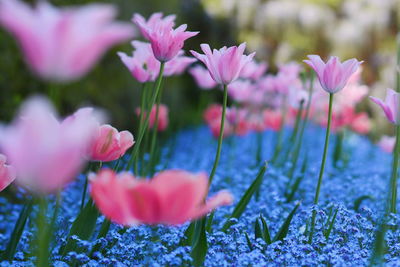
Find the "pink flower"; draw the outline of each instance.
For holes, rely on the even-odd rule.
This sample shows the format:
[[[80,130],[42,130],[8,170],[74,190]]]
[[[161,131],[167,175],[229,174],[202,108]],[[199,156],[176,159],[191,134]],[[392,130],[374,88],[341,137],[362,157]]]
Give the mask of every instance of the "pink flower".
[[[209,71],[203,67],[199,65],[196,65],[196,66],[189,69],[189,73],[192,75],[196,82],[196,83],[200,88],[205,89],[211,89],[217,86],[217,84],[214,80],[210,75]]]
[[[231,204],[233,200],[232,195],[224,190],[220,192],[206,202],[203,201],[207,195],[208,187],[208,179],[206,173],[194,174],[180,170],[171,170],[163,171],[155,175],[152,179],[148,180],[137,178],[128,173],[123,173],[117,174],[110,170],[103,170],[96,174],[92,174],[90,178],[91,184],[91,194],[97,206],[104,215],[116,223],[128,226],[140,224],[150,224],[179,225],[187,221],[196,219],[205,215],[220,206]]]
[[[90,142],[98,122],[93,116],[81,115],[85,110],[75,117],[71,117],[60,123],[55,116],[52,108],[48,102],[42,99],[36,98],[30,100],[23,105],[19,116],[15,119],[11,125],[0,129],[0,148],[8,158],[12,166],[16,169],[17,175],[16,183],[34,192],[41,193],[50,193],[59,190],[66,184],[75,178],[79,172],[85,161],[85,154],[87,146]]]
[[[88,72],[109,47],[129,39],[134,36],[134,29],[129,24],[114,22],[113,19],[117,13],[113,5],[90,4],[82,7],[66,8],[57,8],[44,1],[39,1],[34,9],[20,0],[1,0],[0,5],[0,23],[17,38],[25,57],[26,61],[33,71],[42,78],[55,81],[64,82],[78,79]]]
[[[388,153],[392,153],[394,149],[396,141],[396,138],[391,136],[382,136],[378,143],[378,146],[384,151]]]
[[[117,52],[121,60],[131,73],[133,77],[137,79],[140,83],[151,81],[155,81],[159,74],[160,63],[154,56],[152,50],[151,45],[148,43],[137,41],[133,41],[132,45],[135,49],[131,57],[122,52]],[[189,57],[184,56],[184,51],[180,50],[174,58],[165,64],[164,72],[164,76],[178,75],[184,72],[187,67],[191,64],[196,61],[196,59]]]
[[[97,133],[94,138],[89,149],[89,153],[91,160],[104,162],[116,160],[123,156],[128,149],[134,144],[133,135],[129,131],[125,131],[117,132],[119,131],[110,125],[106,124],[99,127]]]
[[[156,13],[151,16],[147,22],[145,20],[142,16],[138,14],[134,14],[133,21],[140,29],[141,32],[144,37],[151,42],[151,46],[155,57],[161,62],[166,62],[174,58],[183,47],[184,41],[198,34],[200,32],[193,32],[185,31],[187,27],[187,24],[182,25],[175,29],[173,29],[175,16],[168,16],[163,19],[162,17],[162,13]]]
[[[247,56],[243,54],[246,47],[246,43],[242,43],[239,47],[233,46],[228,48],[224,47],[219,50],[214,49],[212,52],[208,44],[201,44],[201,48],[205,54],[200,54],[192,50],[191,49],[191,53],[197,58],[205,64],[209,71],[211,76],[217,84],[222,84],[226,85],[231,83],[239,77],[241,72],[245,65],[251,61],[255,54],[255,52]]]
[[[398,93],[392,89],[387,89],[387,92],[386,97],[384,102],[380,99],[370,96],[370,99],[381,107],[385,114],[385,115],[390,122],[397,125],[400,124],[400,93]]]
[[[281,112],[273,110],[266,109],[263,113],[265,125],[266,125],[266,128],[271,129],[275,131],[278,131],[280,128],[283,121],[282,115]]]
[[[260,77],[264,75],[268,67],[268,64],[264,63],[258,63],[254,60],[252,60],[247,64],[245,65],[240,74],[240,77],[254,80],[258,80]]]
[[[169,120],[168,115],[169,111],[167,106],[163,104],[160,104],[159,109],[157,130],[161,132],[161,131],[165,131],[168,126],[169,122]],[[149,124],[149,128],[154,128],[154,126],[156,119],[156,105],[154,105],[151,110],[150,113]],[[136,108],[136,113],[139,117],[141,112],[140,108]],[[147,116],[145,112],[143,116]]]
[[[319,79],[320,83],[324,90],[330,93],[335,93],[343,89],[348,81],[352,74],[356,72],[362,61],[360,62],[353,58],[342,63],[341,63],[337,57],[331,57],[327,63],[325,63],[321,60],[320,56],[314,55],[308,55],[309,60],[304,60],[304,62],[314,69]]]
[[[370,131],[371,127],[371,122],[367,113],[363,112],[357,114],[356,115],[355,113],[350,124],[351,129],[356,132],[360,134],[366,134]]]
[[[0,192],[6,188],[8,186],[15,180],[16,176],[16,171],[14,167],[6,164],[6,158],[4,155],[0,154]]]

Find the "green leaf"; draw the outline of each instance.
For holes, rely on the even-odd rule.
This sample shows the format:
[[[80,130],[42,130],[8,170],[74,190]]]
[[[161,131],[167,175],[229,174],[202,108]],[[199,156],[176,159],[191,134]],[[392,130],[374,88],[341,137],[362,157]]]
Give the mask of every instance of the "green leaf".
[[[66,245],[60,249],[60,253],[64,256],[69,252],[77,248],[74,240],[70,239],[70,237],[75,235],[82,240],[88,240],[92,235],[94,231],[96,224],[97,219],[99,215],[99,212],[94,204],[92,199],[90,198],[82,211],[78,215],[72,225],[68,235],[68,240]]]
[[[12,261],[14,257],[15,251],[16,253],[16,248],[18,244],[26,224],[28,218],[31,213],[34,201],[35,200],[31,199],[25,205],[22,209],[17,221],[10,238],[9,242],[3,255],[2,258],[4,260]]]
[[[262,238],[264,241],[265,239],[263,235],[263,232],[261,226],[260,220],[258,219],[256,219],[255,224],[255,239]]]
[[[300,205],[300,202],[298,202],[288,216],[285,221],[282,225],[278,232],[275,236],[273,240],[273,242],[275,242],[279,240],[283,240],[286,236],[287,235],[290,224],[293,218],[295,213]]]
[[[196,266],[200,266],[203,264],[208,248],[205,225],[206,227],[206,218],[204,217],[201,219],[196,221],[194,233],[195,233],[195,235],[193,240],[194,242],[192,247],[191,256],[193,260],[193,265]]]
[[[338,211],[340,209],[336,209],[334,213],[333,217],[329,223],[329,226],[325,234],[326,239],[328,240],[334,225]]]
[[[267,244],[271,244],[272,242],[269,230],[269,228],[264,217],[261,215],[260,214],[261,223],[262,221],[264,235],[264,239]]]
[[[368,199],[372,200],[376,199],[373,196],[369,195],[364,195],[358,198],[354,201],[354,209],[357,213],[359,210],[359,208],[360,206],[363,201]]]
[[[182,246],[185,246],[192,245],[194,232],[195,228],[195,225],[196,221],[192,221],[186,230],[185,230],[184,234],[184,238],[182,238],[181,243]]]
[[[260,170],[257,176],[253,182],[246,191],[236,206],[234,210],[228,219],[225,223],[222,229],[224,232],[229,229],[229,227],[233,224],[230,219],[235,218],[239,218],[242,214],[250,201],[253,195],[261,185],[267,168],[267,163],[265,163],[260,169]]]
[[[244,232],[247,243],[248,246],[250,250],[253,250],[253,246],[252,245],[251,240],[247,232],[246,231]]]

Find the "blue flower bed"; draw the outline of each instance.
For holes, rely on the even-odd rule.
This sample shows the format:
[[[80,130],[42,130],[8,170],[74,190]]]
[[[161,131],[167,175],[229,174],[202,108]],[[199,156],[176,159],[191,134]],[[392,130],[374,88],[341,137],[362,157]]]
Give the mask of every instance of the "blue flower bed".
[[[226,233],[220,231],[235,205],[219,208],[215,213],[212,230],[207,236],[209,249],[205,261],[204,266],[313,266],[317,265],[340,266],[367,266],[374,242],[374,234],[377,223],[383,212],[390,172],[391,156],[383,152],[371,143],[367,138],[352,134],[348,135],[345,141],[345,153],[351,153],[346,167],[332,168],[332,154],[335,138],[331,139],[330,153],[322,187],[319,207],[312,206],[322,152],[325,129],[311,126],[307,129],[299,162],[299,169],[307,153],[308,166],[304,177],[292,201],[288,203],[284,195],[288,178],[285,174],[290,167],[289,162],[280,166],[269,165],[258,198],[253,197],[243,214]],[[57,230],[52,248],[52,261],[55,266],[69,266],[73,265],[86,266],[174,266],[191,265],[190,246],[182,246],[181,241],[189,222],[181,227],[147,226],[131,227],[123,234],[123,228],[113,224],[106,238],[87,241],[76,239],[78,247],[75,252],[70,252],[63,258],[59,253],[60,246],[65,244],[69,229],[79,210],[84,178],[83,174],[78,181],[70,185],[62,194],[62,205],[57,223]],[[255,133],[244,137],[235,137],[225,140],[219,167],[211,187],[210,195],[221,189],[229,189],[235,197],[235,204],[242,196],[257,175],[261,163],[256,163],[257,139]],[[164,146],[158,169],[177,168],[193,171],[210,171],[214,160],[216,141],[205,127],[181,131]],[[268,245],[261,239],[254,239],[254,227],[256,219],[262,214],[266,218],[272,237],[298,201],[302,203],[295,214],[285,239]],[[4,250],[22,206],[0,197],[0,250]],[[2,262],[0,266],[33,266],[33,259],[30,255],[30,241],[35,235],[35,222],[33,213],[19,243],[14,263]],[[400,266],[400,231],[396,230],[387,233],[388,252],[386,260],[388,266]],[[272,157],[276,135],[272,132],[264,132],[261,157],[266,160]],[[304,235],[313,208],[317,208],[317,219],[316,230],[312,244],[307,243],[308,237]],[[328,213],[338,210],[331,234],[328,239],[323,234],[327,227]],[[96,243],[101,249],[89,257],[91,249]],[[393,216],[391,223],[399,225],[400,216]],[[105,217],[100,216],[97,222],[98,230]],[[246,237],[245,232],[250,238],[250,245]]]

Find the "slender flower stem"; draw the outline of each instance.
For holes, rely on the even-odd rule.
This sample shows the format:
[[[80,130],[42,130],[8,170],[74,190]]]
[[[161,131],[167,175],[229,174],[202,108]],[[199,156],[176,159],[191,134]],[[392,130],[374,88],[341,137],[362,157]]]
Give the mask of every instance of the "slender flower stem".
[[[49,266],[49,257],[48,236],[49,238],[48,231],[48,225],[46,220],[46,216],[48,208],[48,204],[46,199],[43,197],[39,197],[38,201],[39,203],[39,211],[37,220],[37,224],[38,230],[36,243],[37,245],[37,251],[36,266],[41,267],[45,267]]]
[[[224,85],[223,105],[222,116],[221,120],[220,131],[218,141],[218,145],[215,159],[214,163],[209,179],[209,186],[210,186],[215,174],[218,164],[220,157],[222,147],[224,128],[225,118],[227,103],[227,98],[228,94],[227,85]]]
[[[285,123],[286,125],[287,106],[286,95],[283,99],[282,110],[282,119],[279,131],[278,133],[277,142],[272,160],[271,159],[272,163],[275,163],[281,151],[282,147],[284,131]]]
[[[303,139],[304,132],[308,122],[312,99],[313,91],[313,76],[311,76],[310,80],[310,84],[308,97],[308,101],[307,103],[305,117],[300,129],[299,135],[295,143],[295,147],[294,151],[292,155],[292,165],[288,175],[289,179],[288,186],[286,187],[289,187],[296,168],[299,157]]]
[[[398,167],[399,163],[400,147],[400,125],[396,125],[396,143],[395,148],[393,152],[393,161],[391,178],[390,183],[391,196],[390,200],[389,211],[391,213],[396,213],[397,193],[397,185]]]
[[[157,138],[158,129],[159,113],[159,108],[161,103],[162,93],[163,91],[161,86],[159,93],[157,97],[156,106],[156,113],[151,140],[150,151],[150,158],[147,172],[145,172],[149,175],[151,175],[154,170],[153,170],[155,162],[153,162],[157,159],[155,159],[156,155],[155,154],[155,150]],[[150,110],[152,108],[151,106]]]
[[[150,116],[150,114],[147,114],[145,121],[144,121],[142,130],[139,134],[137,141],[133,148],[130,160],[126,167],[126,170],[130,170],[134,162],[134,161],[138,155],[139,148],[143,138],[145,131],[148,127]],[[155,88],[154,93],[151,99],[151,101],[149,107],[151,108],[154,104],[156,101],[161,85],[161,83],[164,71],[165,62],[161,62],[159,74],[155,84]]]
[[[141,92],[141,99],[140,114],[138,131],[140,134],[143,129],[144,114],[147,112],[147,107],[145,107],[146,103],[148,87],[148,82],[144,83]],[[138,171],[138,157],[136,157],[136,159],[134,161],[134,174],[137,175]],[[138,154],[140,150],[140,146],[138,149]]]
[[[328,123],[326,131],[324,150],[319,175],[316,191],[313,203],[315,207],[318,204],[320,192],[326,161],[329,142],[330,133],[331,125],[332,110],[333,98],[334,94],[330,92],[329,97],[329,106],[328,119]],[[310,230],[309,243],[313,242],[312,241],[313,236],[315,227],[316,215],[316,210],[314,209],[312,213],[311,229]]]

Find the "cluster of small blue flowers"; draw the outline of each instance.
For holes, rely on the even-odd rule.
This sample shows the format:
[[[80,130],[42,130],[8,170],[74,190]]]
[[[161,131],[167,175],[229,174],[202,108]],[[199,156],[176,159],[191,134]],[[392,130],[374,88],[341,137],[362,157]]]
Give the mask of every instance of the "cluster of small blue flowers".
[[[207,235],[208,251],[204,265],[209,266],[240,266],[263,265],[275,266],[326,265],[345,266],[350,264],[354,266],[364,266],[368,264],[374,242],[374,233],[384,207],[390,170],[391,156],[381,151],[366,138],[351,134],[346,137],[344,153],[349,162],[340,162],[335,169],[329,156],[320,198],[320,204],[316,207],[312,206],[324,139],[324,130],[317,127],[310,127],[306,133],[299,163],[307,158],[307,168],[303,178],[292,200],[288,201],[285,195],[289,179],[287,175],[291,162],[282,158],[281,163],[269,166],[257,198],[253,197],[240,219],[231,219],[235,222],[226,233],[220,230],[235,206],[219,208],[215,213],[212,229]],[[77,213],[81,195],[83,178],[63,192],[62,210],[57,223],[58,228],[52,250],[53,262],[55,266],[67,266],[74,264],[89,266],[107,265],[111,266],[174,266],[191,265],[190,248],[182,243],[188,223],[180,227],[152,226],[137,226],[126,230],[114,224],[105,238],[86,241],[76,238],[77,250],[64,256],[59,255],[59,249],[65,243],[69,228]],[[221,161],[211,188],[210,195],[221,189],[229,189],[235,197],[236,204],[257,175],[261,162],[256,162],[256,154],[258,143],[254,133],[244,137],[233,137],[225,140]],[[216,144],[205,127],[181,131],[164,146],[158,168],[178,168],[190,171],[210,171],[213,162]],[[261,213],[266,219],[273,237],[298,200],[302,202],[292,221],[286,238],[268,245],[260,238],[256,239],[254,233],[255,222]],[[4,249],[21,208],[19,204],[12,204],[0,197],[0,249]],[[34,234],[34,218],[31,218],[20,243],[13,264],[21,266],[31,266],[33,258],[29,254],[29,244]],[[385,257],[388,266],[397,266],[400,262],[400,230],[390,230],[386,236],[388,251]],[[276,135],[272,132],[265,132],[262,147],[262,159],[268,159],[272,157]],[[312,244],[308,244],[308,238],[305,234],[313,208],[317,211],[316,230]],[[399,226],[400,216],[393,215],[391,223]],[[337,213],[331,232],[329,228],[333,212]],[[98,221],[98,230],[104,218],[100,217]],[[300,165],[294,177],[300,176]],[[92,248],[96,245],[98,249],[92,254]],[[0,266],[8,266],[4,261]],[[250,242],[246,237],[246,233],[250,238]]]

